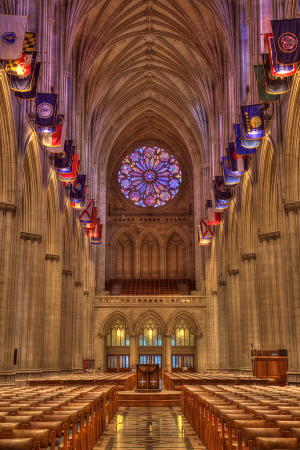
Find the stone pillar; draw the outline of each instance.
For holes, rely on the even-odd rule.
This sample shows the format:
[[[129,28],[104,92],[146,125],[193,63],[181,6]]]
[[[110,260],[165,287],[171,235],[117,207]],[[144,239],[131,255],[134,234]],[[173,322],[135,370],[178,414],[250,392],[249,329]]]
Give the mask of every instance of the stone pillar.
[[[101,367],[101,372],[103,372],[107,371],[107,367],[105,349],[105,335],[103,335],[99,333],[98,336],[99,336],[98,351],[95,355],[95,370],[98,371],[98,368]]]
[[[197,341],[197,367],[195,367],[196,370],[200,372],[207,371],[207,342],[204,341],[203,337],[203,333],[201,332],[200,334],[195,336]]]
[[[228,337],[228,328],[227,313],[225,296],[225,292],[226,280],[219,280],[218,283],[219,284],[218,289],[218,318],[219,340],[219,359],[220,369],[228,368],[229,364],[229,360]]]
[[[73,371],[82,371],[82,356],[83,358],[82,349],[83,344],[82,333],[83,320],[82,315],[82,281],[75,281],[75,291],[74,295],[75,303],[74,310],[73,333]]]
[[[160,276],[163,280],[164,279],[167,277],[166,270],[166,263],[167,265],[166,258],[166,247],[167,243],[163,244],[165,245],[160,246]]]
[[[68,106],[68,86],[69,76],[69,72],[65,71],[63,73],[63,100],[64,110],[65,114],[67,114],[69,109]],[[67,122],[69,122],[71,121],[71,117],[67,117]]]
[[[90,359],[89,344],[90,325],[89,304],[89,291],[86,290],[82,293],[84,294],[83,315],[83,359]]]
[[[45,60],[46,58],[47,64],[43,65],[45,84],[45,92],[49,92],[50,90],[51,76],[51,57],[52,53],[51,49],[52,45],[52,36],[53,30],[54,20],[49,18],[48,20],[47,18],[47,43],[46,50],[47,54]]]
[[[61,313],[60,336],[60,368],[65,369],[72,370],[72,355],[73,345],[72,341],[73,327],[73,297],[72,292],[73,288],[72,283],[72,271],[63,269],[62,272],[62,281],[61,304]]]
[[[140,277],[140,247],[139,249],[137,242],[134,248],[134,275],[135,279],[139,279]],[[112,273],[113,275],[114,273],[114,267]]]
[[[131,366],[139,363],[138,350],[138,339],[136,334],[131,334],[130,337],[130,367],[133,367]]]
[[[16,205],[0,202],[0,211],[1,217],[0,222],[2,230],[0,237],[1,246],[0,247],[1,251],[0,256],[1,260],[0,271],[0,341],[0,370],[4,370],[5,358],[5,350],[8,351],[6,347],[7,342],[6,342],[8,315],[8,310],[13,306],[9,304],[9,289],[10,271],[11,251],[12,229],[12,222],[16,209]]]
[[[207,305],[208,314],[209,318],[209,330],[210,337],[209,341],[210,357],[210,369],[215,370],[219,370],[220,365],[219,362],[219,340],[218,317],[218,298],[216,290],[212,290],[210,298],[210,306]]]
[[[162,370],[166,369],[170,372],[172,371],[171,352],[171,336],[170,334],[166,334],[164,335],[165,347],[165,363],[163,368],[162,366]]]
[[[241,317],[240,303],[239,292],[239,269],[232,269],[228,268],[228,289],[227,293],[228,309],[228,327],[229,331],[228,335],[229,355],[230,370],[233,370],[234,373],[240,373],[242,369],[242,341],[241,326],[242,328]]]

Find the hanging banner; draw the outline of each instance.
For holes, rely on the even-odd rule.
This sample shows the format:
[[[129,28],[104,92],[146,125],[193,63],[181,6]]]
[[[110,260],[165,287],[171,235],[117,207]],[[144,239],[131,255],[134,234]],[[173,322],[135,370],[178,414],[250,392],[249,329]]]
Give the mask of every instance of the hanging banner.
[[[264,68],[263,65],[254,65],[254,67],[258,88],[259,96],[259,100],[268,103],[280,100],[280,94],[276,95],[268,93],[267,92],[267,86]]]
[[[230,148],[226,149],[227,155],[227,159],[229,167],[229,174],[232,176],[242,176],[247,169],[247,160],[245,155],[237,155],[234,143],[228,143],[229,147]]]
[[[86,175],[78,174],[76,188],[73,186],[72,186],[70,194],[70,198],[71,202],[77,203],[81,203],[83,200],[85,189]]]
[[[213,189],[215,193],[215,199],[216,203],[229,203],[232,197],[231,189],[230,188],[225,186],[224,177],[222,176],[216,176],[213,185]]]
[[[35,48],[36,38],[37,34],[35,33],[25,32],[24,40],[23,43],[22,54],[29,54],[33,53]]]
[[[273,76],[282,77],[290,76],[296,73],[297,69],[296,64],[288,65],[277,63],[275,46],[274,41],[273,35],[271,32],[270,34],[266,34],[266,40],[269,54],[271,67]]]
[[[62,134],[64,119],[64,115],[57,115],[56,126],[56,132],[51,134],[44,134],[43,137],[43,145],[50,147],[60,147],[62,143],[61,141],[62,139]],[[48,150],[51,151],[53,150]]]
[[[208,222],[208,219],[200,219],[201,235],[203,239],[212,239],[214,236],[214,234],[211,227]]]
[[[260,141],[259,139],[255,139],[251,140],[245,138],[245,134],[242,117],[243,116],[239,116],[240,124],[239,130],[235,130],[236,134],[239,131],[240,138],[239,141],[244,155],[248,155],[255,154],[256,152],[256,148],[260,145]],[[236,145],[237,154],[241,154],[240,153]]]
[[[92,229],[87,230],[86,233],[87,237],[92,238],[96,238],[100,236],[100,225],[101,225],[99,217],[98,219],[97,217],[95,227]]]
[[[219,213],[224,212],[227,208],[229,204],[230,203],[221,203],[217,204],[216,201],[214,189],[211,189],[211,195],[212,207],[214,212]]]
[[[96,220],[98,221],[95,227],[96,232],[95,235],[96,236],[91,236],[89,239],[91,244],[96,245],[97,245],[101,244],[102,240],[102,231],[103,227],[99,219]]]
[[[243,121],[244,130],[245,138],[250,140],[254,140],[260,139],[265,136],[264,124],[263,111],[262,112],[263,105],[259,104],[254,104],[256,105],[241,106],[241,113]]]
[[[25,33],[27,22],[27,16],[21,15],[0,15],[0,60],[14,60],[18,59],[22,57],[22,52]]]
[[[300,18],[292,18],[294,19],[276,20],[272,20],[271,25],[273,33],[275,49],[276,51],[276,59],[277,63],[284,64],[294,64],[300,62],[300,48],[299,44],[300,34]]]
[[[65,140],[64,151],[58,154],[55,154],[55,161],[54,166],[57,173],[63,173],[67,174],[72,172],[72,168],[74,153],[74,147],[72,147],[73,140]]]
[[[211,200],[207,200],[206,204],[206,208],[208,220],[208,224],[211,225],[219,225],[221,220],[221,213],[217,213],[213,211],[212,205],[212,201]]]
[[[228,164],[227,157],[222,157],[222,167],[224,179],[224,182],[225,186],[236,186],[240,181],[240,177],[234,176],[236,177],[230,176]]]
[[[57,94],[42,93],[38,93],[36,100],[36,113],[35,124],[39,127],[54,127],[56,123],[56,118],[55,114],[57,106]]]
[[[70,201],[70,205],[73,209],[80,210],[85,210],[85,209],[87,205],[88,200],[87,199],[88,195],[87,194],[87,187],[84,192],[84,194],[82,202],[76,202]]]
[[[28,83],[28,79],[33,75],[35,66],[37,61],[37,51],[29,55],[25,54],[19,59],[15,61],[7,61],[5,67],[5,72],[12,76],[10,78],[12,84],[18,86],[18,81],[20,88],[16,87],[15,90],[28,90],[28,88],[21,88],[24,84]],[[14,87],[11,88],[14,89]]]
[[[84,209],[79,217],[79,222],[82,224],[91,224],[93,221],[94,199],[89,199],[87,203],[86,209]]]
[[[97,216],[97,209],[94,205],[93,211],[92,222],[89,222],[82,224],[85,229],[88,230],[94,229],[96,224]]]
[[[32,76],[30,76],[30,84],[31,88],[30,90],[20,91],[15,90],[14,92],[15,96],[16,97],[23,100],[28,100],[35,99],[37,95],[38,84],[39,76],[41,65],[41,63],[36,63],[35,65],[34,72]]]
[[[263,65],[266,83],[266,92],[269,94],[279,94],[287,92],[289,89],[290,77],[278,77],[274,76],[271,69],[271,65],[269,55],[268,53],[263,53],[265,54],[262,54]]]
[[[63,181],[73,181],[75,174],[77,176],[76,170],[78,170],[78,163],[79,165],[78,158],[78,154],[75,154],[73,159],[72,170],[71,172],[67,173],[59,173],[59,179]]]

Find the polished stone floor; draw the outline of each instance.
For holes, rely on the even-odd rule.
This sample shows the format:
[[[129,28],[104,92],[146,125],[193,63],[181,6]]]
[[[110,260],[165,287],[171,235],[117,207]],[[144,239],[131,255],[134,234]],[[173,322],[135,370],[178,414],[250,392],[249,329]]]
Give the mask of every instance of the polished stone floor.
[[[155,450],[164,449],[184,449],[188,450],[199,449],[204,449],[205,447],[181,413],[180,408],[173,407],[151,408],[120,407],[115,417],[105,432],[96,445],[95,450],[115,450],[120,449],[124,450],[135,449]]]

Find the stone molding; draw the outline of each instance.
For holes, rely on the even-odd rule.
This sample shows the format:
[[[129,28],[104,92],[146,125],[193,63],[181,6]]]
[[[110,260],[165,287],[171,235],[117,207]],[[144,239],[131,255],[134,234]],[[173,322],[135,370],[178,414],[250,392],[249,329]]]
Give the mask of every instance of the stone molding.
[[[218,281],[219,285],[220,286],[226,287],[224,286],[226,286],[226,281],[224,280],[220,280]]]
[[[248,17],[245,21],[246,24],[248,25],[253,22],[253,21],[252,17]]]
[[[203,335],[203,332],[198,333],[200,334],[196,334],[196,338],[198,339],[202,339]]]
[[[120,307],[120,305],[127,305],[133,307],[149,307],[150,304],[153,307],[170,307],[174,308],[174,306],[195,307],[206,307],[206,296],[148,296],[96,296],[94,305],[97,307]]]
[[[46,261],[48,260],[52,262],[54,261],[59,262],[60,256],[55,254],[50,253],[46,253],[45,255],[45,259]]]
[[[75,286],[78,287],[76,286],[81,287],[82,286],[82,282],[80,281],[75,281]]]
[[[229,276],[235,275],[239,274],[239,269],[229,269],[228,267],[228,272]]]
[[[213,295],[217,295],[217,290],[212,290],[211,293]]]
[[[84,295],[89,296],[89,291],[85,290],[84,293]]]
[[[257,231],[258,237],[260,242],[266,241],[268,242],[273,239],[274,240],[275,240],[281,237],[281,234],[279,230],[278,231],[270,232],[265,232],[261,233],[258,229]]]
[[[17,207],[17,205],[13,203],[1,202],[0,203],[0,211],[7,212],[13,212],[11,213],[15,214]]]
[[[250,261],[251,259],[256,260],[256,253],[242,253],[241,256],[242,261],[244,262],[246,260]]]
[[[63,269],[62,271],[62,275],[68,276],[68,274],[71,278],[72,274],[72,271],[70,270]]]
[[[20,239],[24,239],[25,242],[27,240],[36,241],[40,243],[42,240],[42,235],[38,234],[32,233],[21,231],[20,234]]]
[[[300,208],[300,200],[296,200],[298,201],[288,202],[284,203],[284,208],[286,212],[295,211],[299,210]]]

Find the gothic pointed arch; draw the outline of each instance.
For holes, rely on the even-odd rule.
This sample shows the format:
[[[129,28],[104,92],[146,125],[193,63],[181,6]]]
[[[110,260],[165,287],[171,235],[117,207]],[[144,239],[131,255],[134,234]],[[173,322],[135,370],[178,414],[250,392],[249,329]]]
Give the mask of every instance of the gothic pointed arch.
[[[149,318],[153,318],[159,325],[164,335],[166,328],[165,322],[161,316],[162,315],[158,314],[155,310],[147,310],[147,311],[141,314],[137,320],[135,324],[135,330],[136,334],[138,334],[141,327],[144,322]]]
[[[120,310],[118,310],[113,312],[106,317],[101,324],[98,334],[104,336],[108,328],[109,324],[113,322],[118,319],[122,319],[128,326],[130,334],[134,334],[135,325],[131,318]]]
[[[47,228],[46,247],[47,253],[58,254],[58,249],[60,245],[59,238],[60,235],[59,230],[59,205],[57,184],[57,180],[55,172],[53,170],[50,180],[48,188],[47,197]]]
[[[191,323],[194,329],[196,335],[199,335],[201,332],[201,327],[198,321],[195,316],[187,311],[176,311],[170,316],[166,324],[166,334],[171,334],[172,329],[174,326],[181,318],[190,323]]]
[[[242,201],[241,207],[242,233],[242,240],[243,238],[242,246],[243,251],[248,253],[254,251],[254,219],[253,196],[253,191],[251,177],[251,173],[246,173],[243,178],[243,182]]]

